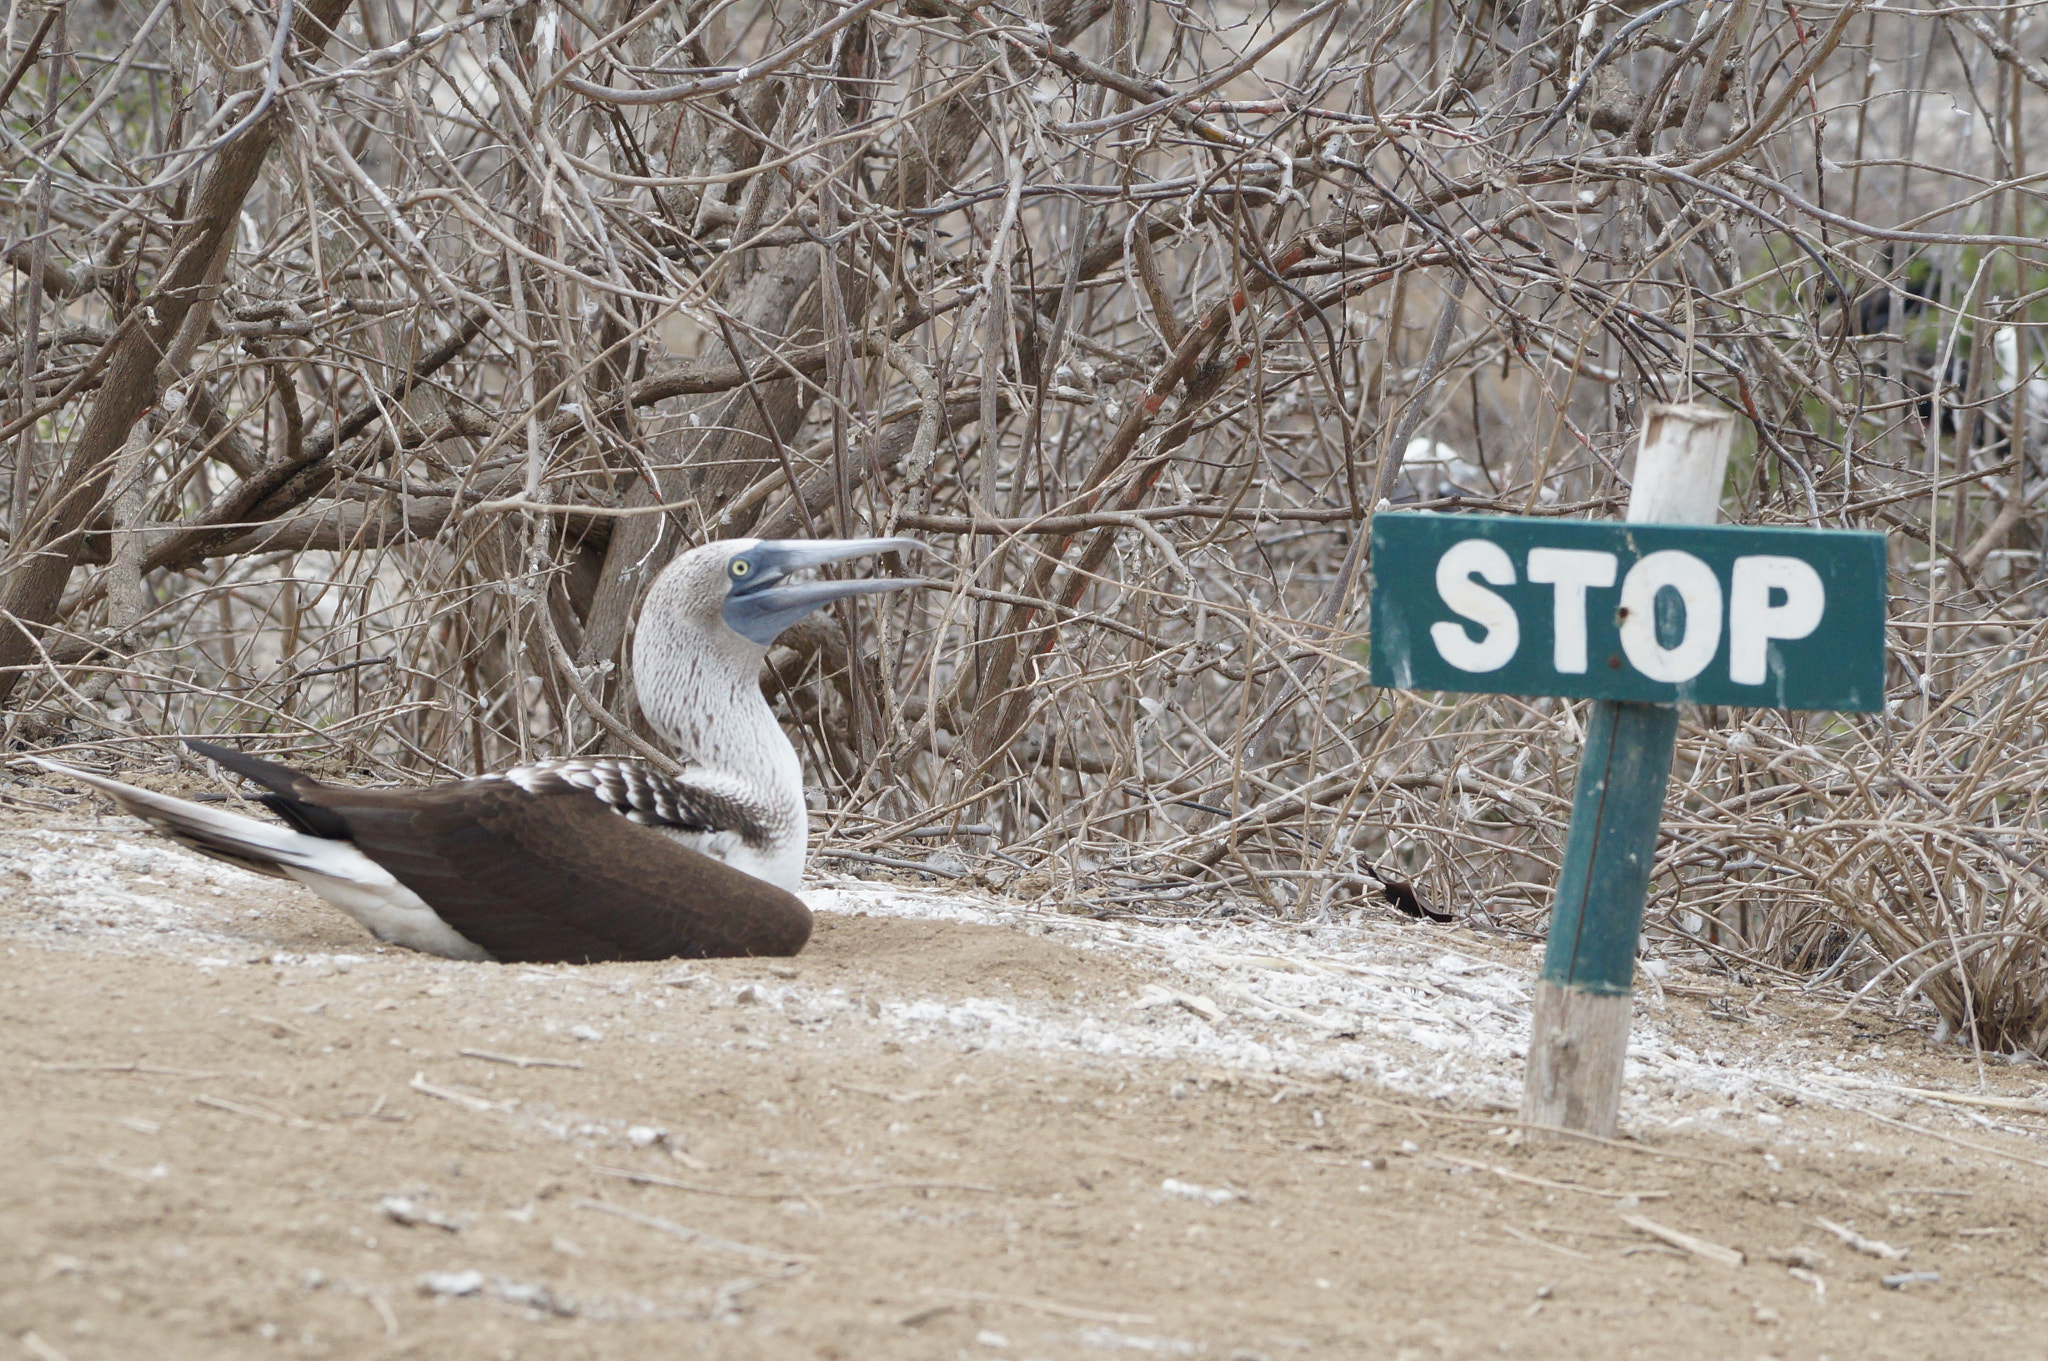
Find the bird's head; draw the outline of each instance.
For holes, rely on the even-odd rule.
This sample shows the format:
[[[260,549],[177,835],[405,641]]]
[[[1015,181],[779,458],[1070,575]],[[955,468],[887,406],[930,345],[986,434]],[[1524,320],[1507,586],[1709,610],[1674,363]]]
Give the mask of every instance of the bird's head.
[[[842,597],[891,591],[925,584],[913,578],[818,579],[800,575],[825,565],[857,557],[918,549],[922,545],[910,538],[819,540],[765,540],[744,538],[711,542],[680,556],[664,573],[648,603],[649,610],[679,613],[713,635],[725,630],[765,650],[782,632],[817,609]]]

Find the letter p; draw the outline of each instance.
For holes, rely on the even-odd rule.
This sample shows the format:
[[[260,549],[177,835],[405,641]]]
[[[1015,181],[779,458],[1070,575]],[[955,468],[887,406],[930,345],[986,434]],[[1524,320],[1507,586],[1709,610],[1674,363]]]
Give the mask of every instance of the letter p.
[[[1825,611],[1826,589],[1818,573],[1805,560],[1786,556],[1756,555],[1736,558],[1732,566],[1729,605],[1730,681],[1741,685],[1762,685],[1767,681],[1769,644],[1772,639],[1791,641],[1807,637],[1818,627]],[[1782,600],[1772,603],[1773,593],[1782,593]]]

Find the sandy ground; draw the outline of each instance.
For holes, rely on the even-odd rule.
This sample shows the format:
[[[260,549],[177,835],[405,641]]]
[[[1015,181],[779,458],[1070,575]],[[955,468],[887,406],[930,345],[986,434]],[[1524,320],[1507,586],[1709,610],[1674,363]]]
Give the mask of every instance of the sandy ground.
[[[0,1357],[319,1357],[1206,1358],[1717,1357],[2039,1357],[2048,1347],[2048,1099],[2040,1069],[1979,1062],[1872,1011],[1847,1019],[1800,993],[1668,970],[1640,1003],[1622,1147],[1524,1141],[1502,1120],[1517,1091],[1533,954],[1528,944],[1371,914],[1316,929],[1103,923],[1038,904],[849,879],[820,881],[815,941],[797,960],[540,968],[451,963],[375,946],[306,893],[192,857],[43,785],[0,820]]]

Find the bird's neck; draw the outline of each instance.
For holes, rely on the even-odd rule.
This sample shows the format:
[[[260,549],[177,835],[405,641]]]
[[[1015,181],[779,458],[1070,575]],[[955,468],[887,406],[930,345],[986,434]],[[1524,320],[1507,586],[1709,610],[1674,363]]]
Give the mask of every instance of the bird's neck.
[[[694,647],[642,633],[633,650],[633,679],[646,720],[692,773],[757,807],[763,824],[780,845],[794,843],[798,866],[802,866],[806,818],[803,803],[803,767],[759,688],[761,651],[731,647]]]

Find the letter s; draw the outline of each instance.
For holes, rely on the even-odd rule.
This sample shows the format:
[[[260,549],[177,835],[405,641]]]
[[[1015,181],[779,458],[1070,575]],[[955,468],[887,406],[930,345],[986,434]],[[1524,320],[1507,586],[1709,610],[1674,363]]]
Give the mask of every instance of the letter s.
[[[1519,620],[1510,602],[1473,580],[1476,575],[1495,585],[1515,585],[1517,577],[1509,555],[1495,543],[1477,538],[1461,541],[1444,552],[1437,565],[1435,578],[1438,594],[1449,609],[1484,630],[1475,642],[1464,625],[1443,620],[1432,625],[1430,635],[1443,660],[1463,671],[1481,673],[1500,669],[1513,659],[1520,642]]]

